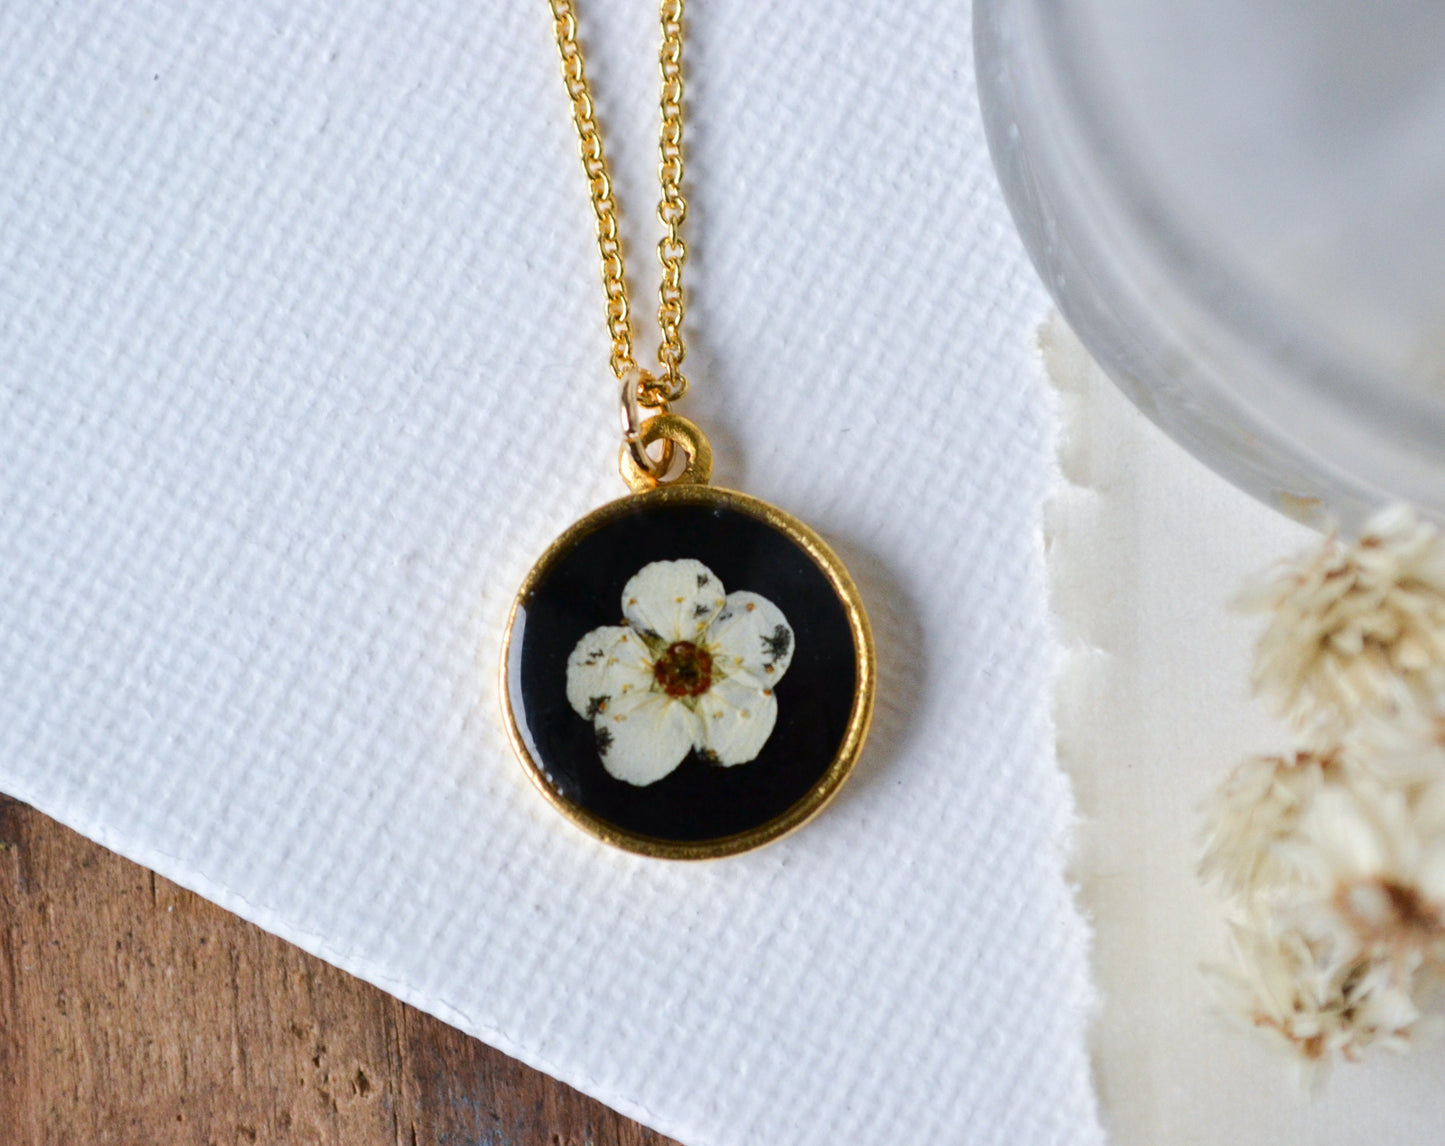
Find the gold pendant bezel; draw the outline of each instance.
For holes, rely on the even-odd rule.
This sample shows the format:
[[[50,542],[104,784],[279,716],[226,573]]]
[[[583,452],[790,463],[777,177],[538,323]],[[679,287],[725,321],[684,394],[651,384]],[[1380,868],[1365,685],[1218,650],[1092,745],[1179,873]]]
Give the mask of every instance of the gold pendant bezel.
[[[526,772],[548,801],[570,821],[600,841],[646,857],[680,860],[716,859],[752,850],[791,833],[816,815],[837,793],[855,765],[867,735],[874,707],[877,670],[872,631],[858,589],[843,563],[815,531],[777,507],[741,492],[698,484],[666,485],[609,502],[576,521],[547,548],[526,576],[509,612],[502,648],[499,689],[508,737]],[[542,765],[529,751],[512,702],[512,644],[518,613],[559,557],[584,537],[627,513],[665,504],[729,509],[756,518],[784,535],[807,554],[827,579],[842,605],[852,638],[856,664],[854,699],[842,741],[831,763],[805,795],[781,814],[757,826],[729,836],[697,841],[667,840],[630,831],[602,819],[559,794],[548,781]]]

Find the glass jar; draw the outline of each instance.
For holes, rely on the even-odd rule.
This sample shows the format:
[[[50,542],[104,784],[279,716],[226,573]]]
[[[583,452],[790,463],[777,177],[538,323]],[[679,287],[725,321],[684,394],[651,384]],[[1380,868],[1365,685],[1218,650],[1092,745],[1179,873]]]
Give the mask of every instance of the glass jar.
[[[1009,205],[1033,261],[1063,313],[1105,370],[1144,413],[1203,461],[1261,499],[1302,520],[1354,523],[1385,500],[1404,499],[1445,520],[1445,5],[1396,0],[975,0],[976,69],[990,149]]]

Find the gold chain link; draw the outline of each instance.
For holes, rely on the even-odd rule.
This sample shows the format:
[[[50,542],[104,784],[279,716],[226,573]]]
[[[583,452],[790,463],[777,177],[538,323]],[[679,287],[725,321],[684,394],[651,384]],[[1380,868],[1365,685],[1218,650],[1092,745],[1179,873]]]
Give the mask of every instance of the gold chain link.
[[[657,248],[662,269],[658,315],[661,338],[658,354],[660,377],[637,367],[633,353],[628,285],[618,224],[618,210],[577,33],[577,21],[573,0],[549,0],[566,89],[572,103],[573,117],[596,224],[607,326],[612,342],[610,367],[619,380],[639,370],[638,401],[645,407],[663,407],[682,396],[689,385],[680,368],[687,352],[682,336],[685,303],[681,276],[688,249],[680,231],[688,210],[681,189],[684,174],[682,110],[682,21],[684,0],[661,0],[662,45],[660,51],[662,125],[659,140],[661,198],[656,212],[666,231]]]

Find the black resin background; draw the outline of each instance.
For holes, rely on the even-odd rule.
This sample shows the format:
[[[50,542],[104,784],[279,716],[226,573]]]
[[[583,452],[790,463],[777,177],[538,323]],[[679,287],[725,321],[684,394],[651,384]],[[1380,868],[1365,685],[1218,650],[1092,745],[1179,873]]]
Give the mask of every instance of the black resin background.
[[[688,505],[655,505],[618,517],[581,539],[554,562],[525,602],[510,656],[521,658],[511,703],[519,724],[529,733],[551,786],[566,799],[622,829],[668,841],[697,842],[733,835],[775,819],[805,795],[826,771],[844,739],[855,694],[856,660],[847,613],[829,581],[803,549],[768,524],[736,509]],[[623,624],[621,594],[627,580],[651,560],[699,559],[718,576],[727,592],[750,589],[780,607],[795,635],[794,659],[775,689],[779,715],[773,732],[755,761],[731,767],[711,766],[692,751],[675,771],[652,785],[637,788],[606,773],[594,743],[592,722],[576,714],[566,700],[566,663],[581,636],[598,626]]]

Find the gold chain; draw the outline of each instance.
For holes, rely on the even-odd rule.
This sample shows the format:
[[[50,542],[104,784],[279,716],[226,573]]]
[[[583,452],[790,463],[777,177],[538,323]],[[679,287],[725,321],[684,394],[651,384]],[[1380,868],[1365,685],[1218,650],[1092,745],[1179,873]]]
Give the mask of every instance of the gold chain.
[[[612,342],[610,367],[619,380],[638,370],[638,402],[646,407],[663,407],[685,394],[688,384],[680,369],[687,352],[681,334],[685,308],[681,276],[688,249],[680,231],[688,210],[680,188],[684,177],[682,108],[683,94],[682,55],[683,0],[661,0],[662,45],[660,51],[662,125],[659,140],[661,198],[656,212],[666,231],[657,248],[662,269],[658,315],[661,338],[658,352],[659,376],[638,368],[633,355],[629,295],[615,199],[577,33],[577,20],[572,0],[549,0],[567,93],[571,99],[580,152],[596,222],[607,325]]]

